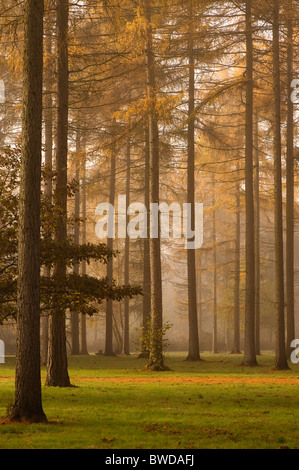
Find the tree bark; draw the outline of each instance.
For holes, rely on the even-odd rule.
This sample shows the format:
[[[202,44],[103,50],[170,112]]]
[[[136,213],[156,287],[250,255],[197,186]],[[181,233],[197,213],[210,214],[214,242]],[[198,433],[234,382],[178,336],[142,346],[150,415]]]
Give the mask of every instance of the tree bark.
[[[245,323],[244,358],[243,365],[253,366],[257,365],[255,347],[255,245],[254,216],[253,153],[253,49],[252,26],[252,1],[248,0],[246,4],[246,123],[245,140],[246,138],[245,151],[245,180],[246,188],[245,192],[246,216],[246,282]]]
[[[129,331],[130,309],[130,301],[129,297],[126,297],[124,303],[124,328],[123,349],[122,353],[125,355],[129,355],[130,353]],[[126,185],[126,210],[130,204],[130,188],[131,166],[131,144],[129,139],[127,146],[127,162]],[[125,257],[124,264],[125,262],[124,284],[129,286],[130,278],[130,265],[129,267],[130,259],[130,239],[126,231],[125,248]],[[130,216],[126,215],[126,226],[128,226]]]
[[[19,224],[18,243],[18,295],[16,373],[15,390],[15,401],[9,416],[11,420],[38,422],[47,421],[42,406],[40,367],[40,202],[41,180],[41,146],[42,112],[43,39],[43,20],[44,6],[42,0],[26,0],[24,14],[24,45],[23,68],[23,104],[22,127],[22,154],[20,188]]]
[[[71,355],[80,355],[79,332],[79,314],[78,310],[71,311],[71,328],[72,346]],[[79,184],[80,177],[79,158],[81,150],[81,140],[80,135],[78,130],[76,138],[76,144],[75,179]],[[79,187],[75,193],[75,206],[74,215],[77,221],[80,216],[80,190]],[[75,221],[74,232],[74,244],[79,245],[80,241],[80,231],[79,222]],[[74,267],[74,274],[79,275],[79,264]]]
[[[147,238],[144,239],[143,248],[144,246],[143,275],[143,316],[142,335],[141,352],[140,357],[149,358],[149,351],[148,342],[150,335],[151,306],[151,283],[150,260],[150,217],[149,213],[150,203],[150,196],[149,192],[150,186],[150,170],[149,166],[150,160],[150,155],[149,132],[148,126],[146,126],[145,135],[145,171],[144,175],[145,179],[145,206],[147,209]]]
[[[84,150],[83,158],[82,179],[82,217],[84,221],[82,227],[82,231],[81,235],[82,239],[82,244],[86,244],[87,240],[87,228],[86,224],[87,210],[87,203],[86,180],[86,151]],[[81,315],[80,321],[81,325],[80,336],[81,341],[80,350],[80,355],[88,355],[87,338],[86,315]],[[81,264],[81,273],[83,276],[87,274],[87,265],[86,260],[83,260]]]
[[[256,355],[261,355],[260,334],[260,296],[261,292],[260,287],[260,274],[261,270],[260,261],[260,197],[259,193],[260,177],[259,152],[259,129],[258,116],[256,112],[255,119],[256,121],[255,124],[255,173],[254,187],[255,201],[255,287],[255,329]]]
[[[151,19],[151,9],[149,0],[144,0],[145,12],[147,23],[146,54],[147,90],[147,95],[151,103],[151,109],[149,115],[149,131],[150,153],[150,204],[159,204],[160,194],[160,173],[159,169],[160,161],[158,118],[156,110],[156,80],[155,61],[153,51],[153,47]],[[150,355],[148,367],[157,370],[164,370],[163,339],[162,335],[163,325],[162,286],[161,249],[161,240],[160,213],[159,215],[157,231],[157,236],[150,238],[151,287],[151,342]]]
[[[49,204],[52,204],[52,192],[53,188],[51,175],[52,171],[53,153],[53,99],[52,95],[53,91],[52,89],[53,85],[53,72],[52,61],[53,57],[52,50],[52,31],[53,27],[52,20],[52,15],[49,15],[47,21],[45,46],[47,59],[47,66],[45,72],[45,107],[44,112],[45,134],[45,166],[47,171],[50,176],[46,179],[44,193]],[[48,314],[46,312],[41,320],[41,357],[42,365],[46,366],[47,362],[48,348],[49,322]],[[49,277],[51,276],[51,270],[48,268],[44,268],[44,276]],[[52,233],[49,233],[48,237],[52,237]]]
[[[291,351],[291,342],[296,338],[295,333],[295,316],[294,293],[294,207],[294,106],[291,98],[292,90],[291,85],[294,77],[293,62],[294,51],[293,50],[293,21],[292,17],[293,7],[293,2],[290,0],[288,5],[289,9],[288,13],[287,30],[287,81],[288,91],[287,114],[287,150],[286,173],[287,182],[286,186],[287,190],[286,201],[286,271],[287,317],[287,340],[286,349],[287,357],[290,357]]]
[[[236,184],[236,192],[235,196],[236,210],[235,243],[235,256],[234,289],[234,340],[233,345],[232,354],[241,354],[240,343],[240,259],[241,237],[241,223],[240,190],[240,185],[238,181]],[[237,166],[238,170],[239,170],[239,165]],[[239,175],[239,171],[237,174]]]
[[[193,0],[189,0],[189,18],[190,24],[188,34],[189,90],[188,117],[188,167],[187,200],[191,207],[191,230],[195,231],[195,113],[195,72],[193,26]],[[187,249],[188,293],[188,310],[189,332],[189,352],[186,360],[196,361],[200,360],[198,329],[198,322],[196,284],[196,253],[195,249]],[[187,240],[192,243],[195,240]]]
[[[283,243],[283,215],[282,192],[281,143],[281,105],[280,64],[280,53],[279,8],[279,4],[278,0],[272,0],[273,12],[273,83],[274,105],[273,127],[274,137],[274,195],[275,237],[275,278],[276,300],[275,311],[276,309],[276,346],[275,369],[280,370],[288,369],[285,346],[284,289],[284,266]]]
[[[113,302],[110,298],[106,302],[106,326],[105,349],[105,356],[114,356],[113,347]],[[109,202],[114,208],[115,200],[116,166],[116,161],[115,148],[112,149],[111,156],[111,165],[110,188],[110,193]],[[110,284],[113,280],[113,257],[107,261],[107,277]],[[108,238],[107,245],[110,250],[113,250],[114,243],[113,238]]]
[[[69,9],[68,0],[58,0],[57,7],[57,38],[58,66],[57,77],[58,81],[57,90],[57,133],[56,156],[56,168],[57,176],[55,192],[55,203],[58,208],[60,213],[57,219],[55,231],[55,241],[62,244],[67,238],[67,167],[68,145],[68,46],[67,42],[68,22],[68,11]],[[66,345],[65,312],[58,306],[54,306],[50,321],[49,332],[49,346],[46,385],[51,386],[67,387],[71,386],[68,373],[68,369]],[[66,267],[65,263],[61,262],[54,267],[53,275],[58,282],[63,282],[66,276]]]
[[[212,178],[212,190],[213,198],[212,202],[213,208],[213,316],[212,339],[212,353],[218,353],[218,330],[217,332],[218,326],[218,317],[217,319],[218,314],[217,289],[217,243],[216,220],[216,209],[215,204],[216,206],[215,195],[215,179],[213,173]]]

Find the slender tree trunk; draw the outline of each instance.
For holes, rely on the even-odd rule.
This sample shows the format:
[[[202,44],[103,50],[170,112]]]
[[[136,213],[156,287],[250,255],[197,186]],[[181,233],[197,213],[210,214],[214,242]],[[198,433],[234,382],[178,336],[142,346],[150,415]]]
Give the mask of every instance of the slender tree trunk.
[[[124,330],[123,351],[122,351],[124,355],[130,355],[129,330],[129,322],[130,306],[130,302],[129,297],[126,297],[124,303]],[[127,163],[126,186],[126,203],[128,208],[130,204],[130,188],[131,166],[131,144],[128,140],[127,147]],[[126,231],[125,248],[125,267],[124,284],[129,286],[130,278],[130,265],[129,267],[130,259],[130,239]],[[126,226],[128,226],[130,216],[126,215]]]
[[[25,0],[24,21],[23,102],[22,129],[22,154],[20,188],[20,203],[18,245],[18,301],[17,330],[16,376],[15,387],[15,403],[10,412],[10,420],[40,422],[46,420],[42,405],[40,366],[40,202],[41,180],[41,139],[42,117],[42,84],[43,62],[43,18],[44,8],[42,0]]]
[[[213,207],[213,318],[212,341],[212,353],[218,353],[218,317],[217,319],[218,314],[217,291],[217,245],[216,218],[215,184],[214,173],[212,179],[212,185],[213,199],[212,203]]]
[[[82,239],[82,244],[86,244],[87,240],[87,227],[86,223],[87,213],[87,202],[86,179],[86,151],[84,150],[83,158],[82,179],[82,191],[81,189],[82,195],[82,217],[84,221],[82,227],[82,231],[81,235]],[[80,355],[88,355],[87,338],[86,315],[81,315],[80,321],[81,325],[80,336],[81,342],[80,351]],[[81,273],[84,277],[87,273],[87,264],[85,260],[83,260],[81,266]]]
[[[149,133],[148,126],[146,126],[145,137],[145,206],[147,209],[147,238],[145,238],[143,243],[144,249],[143,274],[143,323],[142,340],[140,357],[149,358],[149,351],[148,342],[150,335],[151,305],[151,283],[150,260],[150,211],[149,213],[150,205],[150,196],[149,192],[150,188],[150,170],[149,166],[150,162],[150,154]]]
[[[189,0],[190,5],[189,10],[189,22],[190,20],[188,43],[189,78],[188,129],[188,176],[187,201],[191,207],[191,230],[195,231],[195,113],[195,75],[193,25],[193,0]],[[198,329],[197,299],[196,288],[196,254],[195,249],[187,249],[188,293],[188,309],[189,331],[189,352],[186,360],[196,361],[200,360]],[[187,240],[192,243],[195,240]]]
[[[56,168],[57,176],[55,195],[55,203],[60,211],[55,230],[55,241],[62,244],[67,238],[67,166],[68,144],[68,46],[67,42],[68,22],[68,0],[58,0],[57,7],[57,36],[58,68],[57,77],[58,81],[57,90],[57,103],[58,107],[57,122]],[[49,327],[49,345],[47,371],[46,386],[54,386],[67,387],[71,386],[68,373],[68,369],[66,343],[65,312],[61,310],[58,306],[54,306]],[[61,262],[55,266],[53,276],[59,283],[63,283],[66,276],[66,267],[65,263]]]
[[[44,111],[45,133],[45,166],[49,176],[46,180],[44,192],[48,202],[50,205],[52,202],[52,179],[51,172],[52,174],[53,151],[53,106],[52,89],[53,85],[52,48],[52,16],[48,15],[47,24],[45,45],[47,61],[47,66],[45,72],[45,107]],[[41,357],[42,365],[46,366],[47,362],[48,348],[49,322],[48,314],[46,312],[41,320],[41,325],[42,329],[41,336]],[[44,268],[44,277],[51,277],[51,270],[48,268]],[[52,237],[52,233],[49,233],[48,237]]]
[[[71,355],[80,355],[79,332],[79,314],[78,310],[71,311],[71,330],[72,346]],[[79,158],[81,150],[81,141],[79,132],[77,132],[76,141],[76,145],[75,180],[79,183],[80,176],[79,163]],[[80,216],[80,192],[79,187],[75,193],[75,204],[74,217],[78,220]],[[80,231],[79,222],[75,222],[74,231],[74,244],[79,246],[80,240]],[[74,274],[79,275],[79,264],[74,267]]]
[[[244,357],[243,365],[257,366],[255,346],[255,242],[254,219],[254,186],[253,182],[254,178],[253,161],[253,48],[252,25],[252,1],[248,0],[246,4],[246,126],[245,169],[245,179],[246,189],[245,193],[246,215],[246,281],[245,324]]]
[[[255,327],[256,355],[261,355],[260,342],[260,202],[259,187],[260,183],[259,152],[259,133],[258,116],[256,113],[255,118],[255,171],[254,190],[255,198],[255,287]]]
[[[235,197],[236,207],[236,221],[235,244],[235,261],[234,284],[234,336],[232,354],[241,354],[240,343],[240,259],[241,237],[241,218],[240,195],[240,185],[238,181],[236,184],[236,193]],[[239,170],[239,164],[238,167]]]
[[[289,15],[287,26],[287,73],[288,97],[287,120],[287,159],[286,166],[287,180],[286,189],[287,187],[286,204],[286,279],[287,301],[287,342],[286,347],[287,357],[290,357],[291,351],[291,343],[295,338],[295,317],[294,294],[294,205],[294,106],[291,98],[292,90],[291,85],[294,77],[293,64],[293,57],[294,53],[293,48],[293,21],[292,17],[293,7],[293,2],[290,0],[288,5],[289,9],[288,15]]]
[[[150,203],[159,205],[160,191],[160,181],[159,174],[160,156],[159,141],[158,118],[156,110],[156,82],[155,61],[153,51],[152,31],[151,20],[151,10],[149,0],[144,0],[146,19],[148,23],[147,29],[146,50],[147,91],[148,98],[151,102],[151,109],[149,117],[150,164]],[[150,240],[151,283],[151,315],[152,319],[151,332],[151,345],[149,367],[155,370],[164,370],[163,339],[162,335],[163,325],[162,286],[161,249],[161,238],[160,215],[159,213],[158,227],[156,227],[156,237],[152,236]]]
[[[273,0],[273,76],[274,110],[274,175],[275,235],[275,272],[276,294],[276,346],[275,369],[280,370],[288,369],[285,346],[284,299],[284,266],[283,243],[283,215],[282,192],[281,143],[281,105],[280,64],[280,59],[279,4],[279,0]]]
[[[106,328],[105,351],[105,356],[114,356],[113,349],[113,302],[110,298],[106,302]],[[110,198],[109,203],[114,207],[115,201],[116,163],[115,147],[111,154],[111,165],[110,188]],[[107,278],[111,284],[113,280],[113,257],[107,263]],[[108,238],[107,245],[110,250],[113,250],[114,243],[113,238]]]
[[[199,345],[201,345],[202,333],[203,333],[202,328],[203,319],[202,296],[202,289],[203,285],[202,280],[202,263],[201,256],[198,257],[197,278],[197,290],[198,294],[197,298],[198,312],[198,329]]]

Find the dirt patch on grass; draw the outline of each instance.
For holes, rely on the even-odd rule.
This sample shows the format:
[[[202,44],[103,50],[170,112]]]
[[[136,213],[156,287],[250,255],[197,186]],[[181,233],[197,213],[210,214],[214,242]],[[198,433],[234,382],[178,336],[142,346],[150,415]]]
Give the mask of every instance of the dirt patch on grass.
[[[84,377],[86,378],[73,377],[73,381],[102,382],[133,384],[148,384],[152,383],[171,384],[203,384],[207,385],[212,384],[249,384],[258,385],[262,384],[289,385],[299,385],[299,378],[271,378],[249,377],[234,377],[223,376],[219,377],[130,377],[92,378]]]
[[[77,377],[73,376],[70,381],[79,382],[104,383],[142,384],[154,384],[158,383],[165,384],[202,384],[206,385],[241,384],[246,384],[259,385],[263,384],[286,385],[299,385],[299,378],[289,378],[257,377],[236,377],[228,376],[206,377],[194,377],[188,376],[184,377],[180,376],[164,377],[145,377],[147,376],[139,377]],[[0,377],[0,381],[14,381],[14,377]]]

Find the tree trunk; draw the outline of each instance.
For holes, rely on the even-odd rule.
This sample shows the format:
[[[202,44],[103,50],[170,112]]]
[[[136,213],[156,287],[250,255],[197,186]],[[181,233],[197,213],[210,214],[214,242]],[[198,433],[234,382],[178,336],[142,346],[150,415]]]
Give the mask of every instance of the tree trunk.
[[[260,182],[259,163],[259,134],[258,116],[256,113],[255,117],[256,121],[255,126],[255,179],[254,183],[255,203],[255,287],[255,326],[256,355],[261,355],[260,342],[260,203],[259,186]]]
[[[71,311],[71,332],[72,344],[71,355],[80,355],[79,334],[79,314],[78,310]],[[81,149],[81,141],[79,132],[78,130],[76,138],[76,151],[75,174],[75,179],[79,184],[80,175],[79,164],[79,160]],[[80,216],[80,190],[78,189],[75,193],[75,204],[74,217],[78,220]],[[75,221],[74,232],[74,244],[79,245],[80,241],[80,231],[79,222]],[[79,275],[79,264],[74,267],[74,274]]]
[[[189,22],[190,20],[188,44],[189,78],[188,130],[188,174],[187,201],[191,208],[191,230],[195,231],[195,113],[195,75],[194,52],[193,25],[193,0],[189,0],[190,4],[189,11]],[[188,290],[188,309],[189,331],[189,352],[186,360],[196,361],[200,360],[198,328],[198,324],[196,284],[196,250],[188,248],[187,253]],[[194,240],[187,240],[190,242],[194,242]]]
[[[199,353],[200,351],[201,340],[203,337],[202,325],[203,323],[203,306],[202,291],[203,287],[202,276],[203,278],[202,271],[202,261],[201,256],[200,254],[198,258],[197,275],[197,290],[198,294],[197,298],[198,312],[198,327],[199,349]]]
[[[150,218],[149,214],[150,202],[150,196],[149,192],[150,186],[150,170],[149,168],[150,154],[149,133],[148,126],[146,126],[145,137],[145,191],[145,206],[147,209],[147,238],[145,238],[143,243],[144,249],[143,272],[143,316],[142,337],[141,352],[140,357],[149,358],[149,348],[148,343],[150,335],[151,306],[151,284],[150,261]]]
[[[288,40],[287,44],[287,83],[288,87],[287,130],[287,160],[286,164],[287,182],[286,186],[287,190],[286,201],[286,278],[287,300],[287,340],[286,349],[287,357],[290,357],[291,351],[291,342],[296,338],[295,333],[295,317],[294,294],[294,209],[294,106],[291,98],[292,90],[291,85],[294,77],[293,64],[293,25],[292,14],[293,2],[290,0],[289,5],[287,28],[288,29],[287,36]]]
[[[41,180],[41,139],[42,117],[42,84],[43,62],[43,15],[44,9],[42,0],[26,0],[24,14],[23,106],[22,127],[22,154],[20,188],[20,200],[18,246],[18,290],[17,341],[15,395],[15,403],[10,412],[10,420],[37,422],[47,421],[42,406],[40,367],[40,202]]]
[[[243,365],[253,366],[257,365],[255,348],[255,245],[254,216],[253,162],[253,49],[252,26],[252,1],[248,0],[246,4],[246,124],[245,139],[246,137],[245,152],[245,180],[246,188],[245,192],[246,218],[246,282],[245,323],[244,358]]]
[[[55,203],[60,211],[57,221],[55,231],[55,241],[62,244],[67,238],[67,166],[68,144],[68,46],[67,42],[68,22],[68,0],[58,0],[57,7],[57,38],[58,66],[57,77],[58,81],[57,92],[57,104],[58,108],[57,121],[56,167],[57,176],[55,194]],[[51,386],[67,387],[71,386],[68,373],[68,369],[66,345],[65,312],[61,310],[58,306],[54,306],[49,327],[49,346],[46,385]],[[66,267],[65,263],[61,262],[54,267],[53,277],[59,282],[63,283],[66,276]]]
[[[45,107],[44,111],[45,133],[45,166],[48,173],[50,176],[52,172],[53,152],[53,100],[52,96],[53,78],[53,73],[52,60],[53,56],[52,51],[52,31],[53,27],[51,15],[48,15],[45,45],[47,61],[47,66],[45,72]],[[46,366],[47,362],[48,348],[49,322],[48,314],[46,312],[41,320],[41,357],[42,365]],[[46,179],[44,192],[48,202],[50,205],[52,202],[52,175]],[[51,277],[51,270],[48,268],[44,268],[44,277]],[[49,233],[48,237],[52,237],[52,233]]]
[[[105,356],[114,356],[113,349],[113,302],[110,298],[106,302],[106,328],[105,351]],[[110,188],[110,198],[109,202],[114,208],[115,200],[116,166],[116,161],[115,148],[112,149],[111,156],[111,165]],[[113,280],[113,257],[107,263],[107,277],[110,284]],[[107,245],[110,250],[113,250],[114,243],[113,238],[108,238]]]
[[[233,345],[232,354],[241,354],[240,343],[240,259],[241,237],[241,223],[240,190],[240,185],[238,181],[236,184],[236,193],[235,197],[236,205],[236,221],[235,244],[235,261],[234,284],[234,340]],[[237,169],[239,170],[239,164]],[[239,172],[237,173],[239,177]]]
[[[215,196],[215,186],[214,173],[212,179],[212,185],[213,199],[212,203],[213,207],[213,317],[212,340],[212,353],[218,353],[218,347],[217,342],[218,334],[217,330],[218,324],[217,313],[218,315],[217,308],[218,307],[217,300],[217,246],[216,223],[216,210],[215,203],[216,205]]]
[[[123,349],[122,353],[125,355],[130,355],[129,330],[129,321],[130,305],[130,301],[129,297],[126,297],[124,303],[124,328]],[[127,203],[126,211],[127,215],[127,209],[130,204],[130,188],[131,166],[131,144],[128,140],[127,147],[127,163],[126,186],[126,205]],[[130,239],[128,234],[126,231],[125,248],[125,259],[124,261],[125,265],[124,284],[129,286],[130,278],[130,268],[129,264],[130,260]],[[126,215],[126,226],[128,226],[130,216]]]
[[[82,217],[84,221],[82,227],[82,231],[81,235],[82,239],[82,244],[86,244],[87,240],[87,228],[86,224],[87,210],[87,203],[86,180],[86,151],[84,150],[83,158],[82,179]],[[80,339],[81,337],[80,355],[88,355],[87,338],[86,315],[81,315],[80,322],[81,324]],[[87,274],[87,264],[85,260],[83,260],[81,266],[81,273],[83,276]]]
[[[281,101],[280,70],[279,17],[279,4],[278,0],[273,0],[273,76],[274,110],[274,193],[275,237],[275,273],[276,295],[276,303],[275,307],[276,313],[276,346],[275,369],[280,370],[288,369],[285,346],[284,300],[284,266],[283,243],[283,216],[282,193],[281,143]]]
[[[156,82],[155,61],[153,51],[152,31],[151,20],[151,10],[149,0],[144,0],[147,24],[146,54],[147,90],[147,95],[151,103],[151,108],[149,116],[149,131],[150,153],[150,203],[159,205],[160,189],[159,171],[160,157],[159,141],[158,118],[156,110]],[[151,329],[151,346],[149,363],[149,367],[155,370],[164,370],[163,339],[162,333],[163,327],[162,285],[161,250],[161,238],[160,215],[159,213],[158,227],[155,227],[156,231],[156,236],[151,236],[150,241],[151,284],[151,317],[152,322]],[[155,228],[151,224],[151,229]]]

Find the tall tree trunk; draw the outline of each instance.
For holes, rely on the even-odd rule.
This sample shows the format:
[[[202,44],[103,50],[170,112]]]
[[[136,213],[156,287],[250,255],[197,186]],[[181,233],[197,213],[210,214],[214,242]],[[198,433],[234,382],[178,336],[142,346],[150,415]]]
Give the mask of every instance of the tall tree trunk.
[[[41,139],[42,117],[42,84],[43,62],[43,16],[44,8],[42,0],[25,0],[24,21],[23,100],[22,133],[22,154],[20,188],[20,200],[18,246],[18,296],[16,372],[15,391],[15,403],[10,412],[10,420],[40,422],[46,420],[42,405],[40,367],[40,202],[41,180]]]
[[[55,203],[59,209],[60,213],[58,217],[55,232],[55,241],[62,244],[67,238],[67,167],[68,145],[68,46],[67,42],[68,24],[68,11],[69,9],[68,0],[58,0],[57,7],[57,38],[58,66],[57,77],[58,81],[57,90],[57,104],[58,108],[57,119],[56,169],[57,175],[55,194]],[[46,386],[54,386],[67,387],[71,386],[68,373],[68,369],[66,343],[65,312],[61,310],[58,306],[54,306],[49,327],[49,345],[47,371]],[[61,262],[55,266],[53,276],[59,283],[63,283],[66,276],[66,267],[65,263]]]
[[[149,118],[150,163],[150,203],[159,205],[160,193],[160,170],[159,172],[160,158],[158,120],[156,108],[156,80],[155,61],[153,51],[153,37],[151,22],[151,13],[150,0],[144,0],[145,12],[147,23],[146,54],[147,90],[147,95],[151,103],[151,108]],[[164,370],[163,339],[162,333],[163,327],[162,283],[161,252],[161,238],[160,215],[159,213],[158,227],[156,227],[156,236],[151,236],[150,241],[151,284],[151,315],[152,319],[151,332],[151,346],[149,363],[149,367],[155,370]],[[155,228],[151,224],[151,229]]]
[[[213,199],[212,203],[213,207],[213,316],[212,339],[212,353],[217,353],[218,351],[218,318],[217,319],[218,312],[217,289],[217,243],[216,220],[216,210],[215,203],[216,205],[215,196],[215,179],[213,173],[212,180],[212,187]]]
[[[87,240],[87,227],[86,223],[87,213],[87,205],[86,170],[86,150],[84,150],[83,158],[82,179],[82,190],[81,188],[82,196],[82,217],[84,221],[82,227],[82,231],[81,235],[82,239],[82,244],[86,244]],[[81,341],[80,350],[80,355],[88,355],[87,336],[86,315],[81,315],[80,321],[81,325],[80,336]],[[81,266],[81,273],[84,277],[87,273],[87,264],[86,260],[83,260]],[[83,148],[86,146],[83,144]]]
[[[123,355],[130,355],[129,330],[129,326],[130,302],[129,297],[126,297],[124,303],[125,301],[124,310],[124,327],[123,350]],[[130,188],[131,166],[131,144],[129,139],[127,146],[127,162],[126,185],[126,210],[130,204]],[[125,248],[125,259],[124,261],[125,265],[124,284],[129,286],[130,278],[130,268],[129,264],[130,260],[130,239],[128,234],[126,231]],[[130,216],[126,215],[126,226],[128,226]]]
[[[150,162],[150,155],[149,132],[148,126],[146,126],[145,135],[145,174],[144,172],[145,180],[145,206],[147,209],[147,238],[144,239],[143,248],[144,246],[143,275],[143,316],[142,337],[141,352],[140,357],[149,358],[149,348],[148,343],[150,335],[151,306],[151,283],[150,260],[150,217],[149,213],[150,203],[150,196],[149,192],[150,188],[150,170],[149,166]]]
[[[260,197],[259,193],[260,177],[259,152],[259,130],[258,115],[256,112],[255,117],[255,178],[254,183],[255,205],[255,287],[255,327],[256,355],[261,355],[260,342]]]
[[[255,347],[255,245],[254,217],[253,160],[253,48],[252,25],[252,1],[248,0],[246,4],[246,126],[245,137],[246,141],[245,148],[245,180],[246,188],[245,192],[246,216],[246,282],[245,323],[244,358],[243,365],[253,366],[257,365]]]
[[[191,229],[194,233],[195,227],[195,72],[193,26],[193,0],[189,0],[189,18],[190,24],[188,34],[188,51],[189,73],[189,92],[188,115],[188,176],[187,201],[191,208]],[[188,294],[188,309],[189,331],[189,352],[186,360],[196,361],[200,360],[198,326],[196,276],[196,254],[195,249],[187,249]],[[187,240],[190,242],[194,242],[194,240]]]
[[[105,350],[105,356],[111,356],[114,354],[113,351],[113,302],[110,298],[106,302],[106,327]],[[114,147],[111,153],[111,160],[110,183],[110,193],[109,202],[114,208],[115,200],[115,194],[116,172],[116,152]],[[113,257],[107,263],[107,277],[110,284],[113,280]],[[108,238],[107,245],[110,250],[113,250],[114,243],[113,238]]]
[[[47,21],[45,47],[46,51],[47,65],[45,72],[45,79],[44,83],[45,87],[45,107],[44,111],[45,133],[45,166],[49,177],[46,179],[44,193],[49,204],[52,204],[52,192],[53,188],[51,175],[52,171],[53,153],[53,99],[52,95],[53,81],[53,70],[52,61],[53,57],[52,50],[52,31],[53,27],[52,20],[52,15],[49,14]],[[48,348],[49,322],[48,314],[46,312],[41,320],[41,357],[42,365],[46,366],[47,362]],[[44,267],[44,277],[51,277],[51,269]],[[52,237],[52,233],[49,233],[48,237]]]
[[[240,259],[241,237],[241,218],[240,195],[240,185],[238,181],[236,184],[236,191],[235,198],[236,208],[235,249],[235,257],[234,280],[234,334],[232,354],[241,354],[240,343]],[[239,176],[239,171],[237,172],[238,176]],[[238,171],[239,169],[239,163],[238,165]]]
[[[284,266],[283,243],[283,215],[282,192],[281,143],[281,104],[280,65],[280,53],[279,8],[279,0],[272,0],[273,12],[273,83],[274,105],[274,189],[275,241],[275,273],[276,295],[276,303],[275,307],[276,313],[276,347],[275,368],[278,370],[288,369],[285,346],[284,300]]]
[[[293,8],[293,1],[289,0],[288,10],[287,35],[287,76],[288,95],[287,112],[287,159],[286,166],[287,180],[286,189],[287,187],[286,204],[286,278],[287,300],[287,342],[286,347],[287,357],[290,357],[291,351],[291,343],[295,338],[295,319],[294,296],[294,207],[294,106],[291,97],[292,92],[291,85],[294,77],[293,64],[293,57],[294,53],[293,48],[293,22],[292,18]]]
[[[79,314],[78,310],[71,311],[71,332],[72,344],[71,355],[80,355],[79,334]],[[80,154],[81,150],[81,141],[79,131],[77,131],[76,142],[75,180],[79,183],[80,178],[79,159]],[[79,187],[75,193],[75,206],[74,215],[76,220],[78,220],[80,216],[80,191]],[[79,246],[80,240],[80,231],[79,222],[75,221],[74,232],[74,244]],[[79,264],[74,267],[74,274],[79,275]]]
[[[198,312],[198,329],[199,347],[200,349],[201,344],[201,340],[203,336],[202,333],[203,333],[202,329],[203,323],[203,308],[202,301],[203,303],[202,294],[202,290],[203,286],[202,277],[203,277],[202,272],[202,261],[201,256],[200,254],[198,258],[197,275],[197,290],[198,294],[197,298]]]

